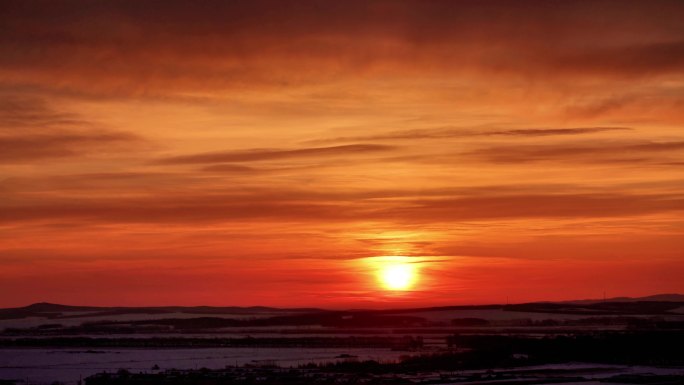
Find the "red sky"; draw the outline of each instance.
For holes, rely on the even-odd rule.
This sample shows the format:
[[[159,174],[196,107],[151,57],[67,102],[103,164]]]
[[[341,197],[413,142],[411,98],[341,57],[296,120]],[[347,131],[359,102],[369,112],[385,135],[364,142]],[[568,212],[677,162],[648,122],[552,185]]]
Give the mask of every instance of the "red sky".
[[[100,305],[246,305],[348,307],[421,306],[588,298],[684,291],[684,4],[680,1],[463,1],[429,0],[329,1],[318,0],[180,1],[7,0],[0,3],[0,307],[19,306],[38,301]],[[375,269],[382,256],[406,256],[419,273],[414,287],[402,293],[386,291],[378,283]]]

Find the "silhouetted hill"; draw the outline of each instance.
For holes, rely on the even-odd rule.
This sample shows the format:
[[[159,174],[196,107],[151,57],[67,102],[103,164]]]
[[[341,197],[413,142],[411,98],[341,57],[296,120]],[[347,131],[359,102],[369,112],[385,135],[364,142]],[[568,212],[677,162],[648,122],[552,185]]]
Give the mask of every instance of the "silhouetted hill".
[[[56,304],[45,302],[41,302],[39,303],[35,303],[22,308],[15,308],[18,310],[23,310],[35,312],[58,312],[81,311],[91,311],[103,309],[99,307],[81,306],[72,306],[66,305]]]
[[[60,318],[80,318],[113,316],[130,314],[135,315],[146,314],[150,315],[179,313],[190,314],[225,315],[225,314],[236,315],[257,316],[261,314],[268,315],[300,313],[310,313],[322,311],[320,309],[310,308],[300,308],[286,309],[257,306],[251,307],[219,307],[201,306],[191,307],[175,306],[153,307],[109,307],[73,306],[41,302],[22,307],[0,309],[0,319],[19,319],[29,317],[43,317],[51,319]]]
[[[157,318],[175,319],[177,314],[191,314],[201,316],[231,318],[231,321],[222,321],[227,327],[230,322],[241,325],[265,323],[272,325],[350,323],[363,319],[365,325],[378,322],[383,325],[395,323],[402,324],[420,323],[418,318],[411,318],[422,315],[413,313],[493,310],[538,313],[604,315],[664,314],[681,313],[680,309],[684,306],[684,294],[662,294],[637,298],[619,297],[606,300],[584,300],[557,302],[541,302],[506,305],[478,305],[369,310],[334,311],[314,308],[278,308],[258,306],[250,307],[223,307],[201,306],[190,307],[176,306],[144,307],[112,307],[72,306],[43,302],[17,308],[0,309],[0,320],[20,319],[30,317],[41,317],[49,319],[100,318],[130,315],[153,315]],[[337,320],[341,315],[351,317],[349,321]],[[240,321],[244,317],[251,318],[250,322]]]
[[[570,314],[585,315],[663,315],[668,314],[684,306],[684,302],[662,301],[631,301],[627,302],[609,302],[587,303],[532,303],[509,305],[505,306],[504,310],[521,312],[544,313]]]
[[[659,294],[655,295],[641,297],[616,297],[604,299],[592,299],[578,300],[564,301],[561,303],[567,303],[584,304],[606,302],[648,302],[652,301],[661,302],[684,302],[684,295],[680,294]]]

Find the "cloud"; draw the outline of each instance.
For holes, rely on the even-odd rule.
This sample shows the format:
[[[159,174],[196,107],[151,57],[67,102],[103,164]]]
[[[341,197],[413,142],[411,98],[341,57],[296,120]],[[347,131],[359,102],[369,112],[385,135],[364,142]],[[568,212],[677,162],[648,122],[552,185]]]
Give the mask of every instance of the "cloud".
[[[508,136],[543,136],[566,135],[579,135],[615,131],[621,131],[630,130],[630,128],[622,127],[584,127],[582,128],[551,128],[529,129],[518,129],[488,133],[484,133],[481,135],[490,135],[495,136],[499,135]]]
[[[111,150],[113,146],[129,145],[138,143],[142,140],[133,134],[117,132],[83,133],[66,132],[61,134],[9,135],[0,135],[0,163],[13,163],[32,162],[43,159],[71,157],[89,153],[98,150]]]
[[[631,128],[625,127],[578,127],[576,128],[540,128],[518,129],[504,129],[506,130],[494,129],[488,130],[482,129],[446,128],[393,131],[388,133],[362,136],[342,137],[310,141],[319,143],[357,141],[390,140],[444,139],[450,138],[485,137],[489,136],[516,137],[571,136],[606,132],[631,130]]]
[[[659,212],[678,211],[684,210],[684,199],[676,195],[589,194],[538,194],[468,197],[444,199],[417,200],[406,205],[406,207],[390,209],[386,212],[392,217],[400,218],[404,217],[408,218],[433,221],[492,220],[530,218],[589,218],[616,217],[651,214]]]
[[[669,142],[607,143],[603,144],[575,143],[568,143],[540,145],[498,146],[481,148],[465,153],[465,155],[475,157],[486,161],[498,163],[514,163],[548,161],[593,162],[603,162],[638,161],[659,160],[656,156],[672,153],[677,154],[679,150],[684,150],[684,141],[671,141]]]
[[[122,150],[126,146],[141,144],[144,139],[134,134],[107,128],[102,125],[88,120],[76,113],[59,110],[42,98],[21,94],[0,92],[0,162],[5,164],[18,163],[28,163],[50,159],[74,157],[96,151]]]
[[[635,216],[684,210],[684,199],[678,194],[563,193],[557,194],[529,193],[525,194],[498,194],[439,197],[405,196],[400,199],[389,191],[376,194],[317,194],[288,190],[275,191],[193,194],[189,193],[181,195],[155,194],[147,197],[86,199],[66,198],[45,199],[40,202],[28,201],[18,196],[1,204],[0,223],[7,224],[29,221],[51,221],[64,222],[75,221],[98,223],[169,223],[189,225],[199,223],[225,223],[251,221],[324,223],[328,224],[381,221],[409,224],[444,223],[479,220],[490,221],[535,218],[598,218]],[[384,198],[394,198],[387,202]]]
[[[162,191],[169,188],[178,188],[178,186],[196,186],[201,184],[201,180],[192,174],[161,172],[125,171],[127,172],[104,172],[37,176],[17,176],[0,179],[0,193],[11,194],[15,196],[27,195],[39,193],[46,193],[57,196],[85,193],[90,196],[98,196],[116,194],[129,194],[136,191]]]
[[[11,0],[4,3],[0,21],[0,80],[6,84],[26,85],[99,95],[164,94],[196,90],[215,90],[272,87],[280,88],[335,81],[341,77],[365,78],[380,75],[421,75],[428,69],[435,74],[468,74],[471,79],[480,73],[487,80],[500,73],[558,79],[558,75],[581,77],[597,74],[618,78],[681,73],[684,56],[684,32],[681,27],[684,5],[675,1],[569,2],[530,0],[519,0],[514,8],[506,1],[461,2],[412,0],[360,2],[299,1],[287,4],[274,0],[258,0],[247,2],[204,1],[200,3],[172,0],[149,7],[130,0],[96,4],[83,0],[57,2]],[[610,20],[596,15],[610,15]]]
[[[287,159],[302,158],[332,157],[343,156],[351,156],[369,153],[387,152],[395,149],[395,147],[383,145],[371,144],[353,144],[349,145],[326,147],[305,148],[293,149],[256,149],[240,151],[213,152],[170,157],[159,160],[158,163],[163,164],[193,164],[216,163],[241,162],[266,161]]]
[[[620,47],[596,49],[569,55],[560,55],[552,65],[560,70],[571,71],[590,69],[595,72],[609,75],[617,73],[628,75],[646,75],[667,72],[681,72],[684,68],[684,40],[644,44],[638,44]]]
[[[259,172],[263,170],[247,166],[234,164],[217,164],[215,165],[207,166],[202,168],[202,171],[215,172],[237,174],[245,173],[250,174]]]
[[[0,93],[0,133],[5,132],[11,132],[16,133],[19,129],[23,132],[37,130],[43,132],[48,128],[54,128],[75,127],[92,124],[82,119],[76,114],[68,112],[59,111],[50,106],[44,99],[25,95]]]

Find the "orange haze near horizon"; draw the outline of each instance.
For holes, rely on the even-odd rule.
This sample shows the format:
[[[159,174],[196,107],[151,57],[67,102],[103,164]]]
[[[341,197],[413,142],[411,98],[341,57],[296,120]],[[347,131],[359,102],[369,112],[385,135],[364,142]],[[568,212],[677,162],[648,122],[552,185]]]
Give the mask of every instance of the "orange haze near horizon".
[[[10,0],[0,6],[0,307],[22,306],[36,301],[94,305],[221,305],[346,308],[406,307],[558,300],[684,292],[684,4],[680,1],[545,1],[349,0],[158,1]],[[400,258],[403,267],[393,271],[378,267],[388,258]]]

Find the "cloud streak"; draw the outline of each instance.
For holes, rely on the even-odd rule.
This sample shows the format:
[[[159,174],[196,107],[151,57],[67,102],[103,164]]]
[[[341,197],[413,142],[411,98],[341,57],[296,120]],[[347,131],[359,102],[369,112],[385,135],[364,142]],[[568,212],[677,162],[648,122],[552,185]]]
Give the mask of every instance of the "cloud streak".
[[[114,132],[86,133],[75,133],[71,132],[58,134],[14,135],[0,135],[0,163],[10,163],[33,162],[37,160],[59,158],[75,157],[99,150],[112,150],[113,147],[121,150],[123,146],[138,145],[142,140],[138,137],[129,133]]]
[[[242,162],[268,161],[289,159],[306,158],[357,156],[367,154],[388,152],[395,150],[395,147],[385,145],[373,144],[352,144],[339,146],[290,149],[257,149],[238,151],[214,152],[170,157],[158,160],[159,164],[194,164],[217,163]]]
[[[20,163],[29,163],[47,159],[74,158],[95,152],[120,151],[127,147],[135,147],[145,142],[141,137],[132,133],[111,129],[90,121],[78,114],[55,108],[43,98],[15,93],[7,94],[0,93],[0,162],[5,164]]]
[[[419,74],[427,66],[446,75],[464,73],[488,76],[515,73],[554,79],[560,73],[575,77],[597,74],[613,77],[648,76],[679,73],[684,62],[684,32],[681,27],[684,6],[674,1],[656,1],[657,5],[646,7],[637,1],[587,3],[529,0],[520,1],[514,8],[504,1],[463,2],[414,0],[332,3],[319,0],[298,1],[287,6],[275,0],[262,0],[236,3],[213,0],[197,3],[172,0],[153,10],[130,0],[106,4],[94,4],[81,0],[66,1],[55,7],[41,0],[4,2],[2,17],[3,32],[0,41],[0,78],[5,82],[36,85],[100,95],[140,94],[215,89],[241,89],[247,86],[279,87],[283,85],[312,84],[337,78],[398,74]],[[613,15],[609,24],[595,17],[598,11]],[[97,85],[89,80],[94,77],[98,79]]]
[[[495,146],[477,149],[466,153],[465,155],[496,163],[516,163],[550,161],[583,162],[612,162],[624,160],[628,162],[632,160],[659,160],[656,156],[667,154],[679,155],[684,148],[684,141],[672,141],[670,142],[617,143],[608,142],[604,144],[574,143],[567,143],[548,145]]]
[[[575,128],[539,128],[517,129],[505,129],[507,130],[493,129],[489,130],[483,129],[448,128],[395,131],[382,134],[347,137],[341,137],[317,140],[311,141],[320,143],[325,142],[371,141],[396,140],[446,139],[453,138],[486,137],[534,137],[557,136],[570,136],[590,134],[620,131],[628,131],[632,128],[622,127],[579,127]]]
[[[383,197],[395,199],[390,205],[382,201],[382,193],[373,198],[355,197],[351,194],[345,198],[333,195],[318,194],[313,196],[294,191],[283,191],[273,194],[241,194],[237,193],[170,196],[152,196],[144,198],[104,199],[58,199],[41,203],[21,203],[21,199],[15,199],[15,203],[2,205],[1,223],[8,224],[25,221],[62,221],[75,220],[99,223],[204,223],[254,221],[325,223],[336,223],[374,221],[384,221],[408,224],[445,223],[479,220],[503,220],[537,218],[594,218],[636,216],[684,210],[684,200],[679,195],[657,194],[533,194],[468,196],[437,198],[403,197],[399,200],[392,194]]]

